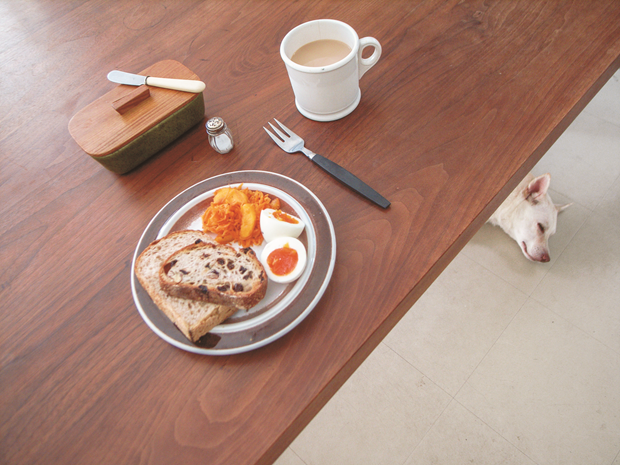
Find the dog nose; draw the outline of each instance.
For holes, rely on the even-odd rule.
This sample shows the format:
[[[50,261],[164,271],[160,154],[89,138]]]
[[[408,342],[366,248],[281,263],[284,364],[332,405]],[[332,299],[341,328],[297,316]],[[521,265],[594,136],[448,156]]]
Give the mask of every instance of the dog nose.
[[[549,254],[545,253],[544,252],[541,256],[541,262],[548,262],[550,261],[550,257]]]

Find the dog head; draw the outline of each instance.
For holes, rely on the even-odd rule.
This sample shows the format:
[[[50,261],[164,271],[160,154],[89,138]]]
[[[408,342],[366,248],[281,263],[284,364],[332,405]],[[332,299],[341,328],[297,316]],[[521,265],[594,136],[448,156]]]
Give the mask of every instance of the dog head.
[[[521,200],[513,218],[512,236],[520,246],[524,255],[530,260],[540,262],[548,262],[550,258],[548,240],[556,231],[558,213],[570,205],[558,206],[553,203],[547,191],[550,183],[550,175],[546,174],[541,176],[534,178],[520,194]]]

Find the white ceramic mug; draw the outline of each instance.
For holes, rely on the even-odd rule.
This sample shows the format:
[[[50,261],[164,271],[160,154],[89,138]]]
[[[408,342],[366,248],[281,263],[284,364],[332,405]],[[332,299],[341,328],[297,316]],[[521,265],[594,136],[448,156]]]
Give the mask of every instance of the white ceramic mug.
[[[380,59],[381,47],[378,41],[371,37],[359,38],[354,29],[347,24],[336,20],[322,19],[304,23],[291,30],[284,38],[281,44],[280,53],[286,66],[294,93],[296,105],[301,114],[310,119],[318,121],[331,121],[339,119],[351,113],[357,106],[361,98],[359,79]],[[311,42],[326,39],[342,41],[351,48],[351,52],[343,59],[330,65],[317,67],[305,66],[293,62],[291,58],[298,49]],[[367,58],[362,58],[362,52],[367,47],[375,47],[372,55]]]

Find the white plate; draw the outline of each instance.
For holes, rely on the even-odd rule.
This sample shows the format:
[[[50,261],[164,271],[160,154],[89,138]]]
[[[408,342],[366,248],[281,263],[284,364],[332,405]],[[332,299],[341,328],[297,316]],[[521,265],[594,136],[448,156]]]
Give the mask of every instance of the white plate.
[[[143,319],[156,334],[174,346],[191,352],[212,355],[225,355],[245,352],[265,345],[281,337],[295,327],[311,312],[322,296],[330,280],[335,263],[336,249],[335,233],[330,217],[319,199],[304,186],[290,178],[274,173],[258,171],[242,171],[220,175],[198,183],[175,197],[155,215],[144,232],[137,246],[133,260],[134,264],[140,253],[153,241],[173,231],[185,229],[201,229],[201,216],[218,188],[242,184],[249,189],[262,191],[281,200],[283,210],[301,218],[306,227],[299,239],[305,244],[308,254],[307,266],[301,277],[293,283],[283,285],[269,281],[267,295],[258,305],[246,311],[241,310],[196,342],[189,341],[157,307],[139,283],[132,269],[131,281],[134,300]],[[263,246],[253,247],[259,257]]]

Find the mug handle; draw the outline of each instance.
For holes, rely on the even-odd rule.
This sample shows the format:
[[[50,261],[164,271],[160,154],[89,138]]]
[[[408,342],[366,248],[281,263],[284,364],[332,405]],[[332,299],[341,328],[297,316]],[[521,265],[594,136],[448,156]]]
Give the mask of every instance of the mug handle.
[[[362,77],[370,68],[376,64],[379,59],[381,55],[382,49],[380,44],[375,38],[371,37],[365,37],[359,40],[358,61],[359,67],[358,65],[359,72],[358,79]],[[367,58],[363,58],[362,55],[364,49],[370,46],[374,47],[374,51],[371,56]]]

